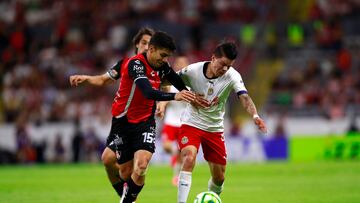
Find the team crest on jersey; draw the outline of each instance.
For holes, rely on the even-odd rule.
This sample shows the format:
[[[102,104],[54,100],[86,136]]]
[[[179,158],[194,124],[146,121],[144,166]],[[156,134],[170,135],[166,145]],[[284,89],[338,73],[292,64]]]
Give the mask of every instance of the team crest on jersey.
[[[140,60],[135,60],[136,65],[137,64],[140,64]]]
[[[181,143],[184,144],[188,143],[189,140],[188,139],[185,135],[181,140]]]
[[[207,93],[208,95],[212,95],[214,93],[214,89],[213,88],[209,88]]]
[[[155,75],[155,71],[151,71],[151,73],[150,73],[153,78]]]

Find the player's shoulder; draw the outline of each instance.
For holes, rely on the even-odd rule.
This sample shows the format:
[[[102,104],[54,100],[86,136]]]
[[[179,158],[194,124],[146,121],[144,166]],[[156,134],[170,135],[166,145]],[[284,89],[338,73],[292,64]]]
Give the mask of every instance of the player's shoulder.
[[[232,67],[230,67],[226,74],[231,77],[241,77],[240,73]]]
[[[202,68],[207,61],[200,61],[202,62],[198,62],[190,64],[188,67],[195,68]]]
[[[237,81],[241,81],[242,79],[242,78],[239,72],[232,67],[231,66],[224,76],[226,80],[230,80],[234,82]]]
[[[131,63],[139,65],[144,65],[144,61],[146,60],[143,54],[138,54],[136,55],[131,57],[127,59],[127,60],[129,64]]]
[[[136,56],[129,58],[128,62],[127,65],[128,63],[128,68],[130,69],[137,70],[135,71],[143,70],[147,69],[146,64],[142,59],[141,56],[137,55]]]
[[[128,61],[129,64],[138,65],[145,65],[143,61],[138,58],[130,58]]]
[[[195,71],[201,69],[201,71],[203,67],[206,62],[207,61],[201,61],[203,62],[199,62],[193,63],[189,65],[183,69],[183,72],[188,72],[188,71],[190,72]]]

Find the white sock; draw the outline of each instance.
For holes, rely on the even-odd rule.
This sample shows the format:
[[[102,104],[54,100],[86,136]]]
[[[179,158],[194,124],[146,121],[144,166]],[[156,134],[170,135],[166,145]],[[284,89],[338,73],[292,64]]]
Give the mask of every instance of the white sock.
[[[225,184],[220,185],[220,186],[215,184],[212,179],[212,178],[211,176],[208,182],[208,190],[211,191],[212,191],[218,194],[219,196],[222,191],[223,189],[223,185]]]
[[[181,170],[179,174],[178,191],[178,203],[186,203],[187,201],[187,200],[191,186],[192,176],[192,172],[182,171]]]

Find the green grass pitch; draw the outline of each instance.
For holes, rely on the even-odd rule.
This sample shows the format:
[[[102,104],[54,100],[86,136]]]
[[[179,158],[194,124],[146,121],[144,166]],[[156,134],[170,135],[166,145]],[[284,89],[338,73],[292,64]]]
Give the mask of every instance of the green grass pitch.
[[[261,164],[228,164],[225,186],[221,198],[224,203],[360,203],[360,162],[341,161],[334,162],[288,163],[280,162]],[[100,203],[120,202],[106,178],[105,172],[101,164],[81,164],[79,165],[43,165],[21,166],[0,166],[0,203],[77,203]],[[137,203],[176,203],[177,189],[171,183],[172,170],[167,166],[151,165],[147,175],[146,184],[138,199]],[[193,180],[188,202],[192,202],[197,194],[207,189],[207,182],[209,178],[209,173],[207,165],[197,165],[193,174]]]

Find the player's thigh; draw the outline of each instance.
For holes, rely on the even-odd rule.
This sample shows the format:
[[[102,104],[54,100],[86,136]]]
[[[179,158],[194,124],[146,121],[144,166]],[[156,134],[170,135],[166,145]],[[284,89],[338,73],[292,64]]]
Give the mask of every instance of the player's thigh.
[[[226,165],[227,160],[227,156],[224,137],[223,133],[217,132],[204,132],[202,135],[201,139],[201,143],[204,155],[205,160],[209,162],[215,163],[217,164]]]
[[[116,156],[114,151],[108,147],[106,147],[103,152],[102,155],[101,160],[102,158],[103,163],[106,165],[113,165],[117,163],[117,161]]]
[[[152,157],[153,153],[150,152],[146,150],[139,150],[135,152],[134,159],[134,166],[137,167],[146,168]]]
[[[200,145],[201,139],[200,140],[201,134],[202,132],[198,129],[194,127],[187,125],[183,125],[180,127],[179,134],[178,139],[177,139],[179,147],[181,151],[188,146],[193,146],[198,150]]]
[[[185,165],[189,165],[187,164],[193,165],[195,164],[198,151],[198,150],[199,149],[192,145],[189,145],[185,147],[180,151],[181,158]]]

